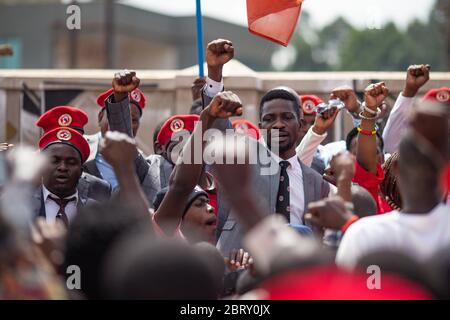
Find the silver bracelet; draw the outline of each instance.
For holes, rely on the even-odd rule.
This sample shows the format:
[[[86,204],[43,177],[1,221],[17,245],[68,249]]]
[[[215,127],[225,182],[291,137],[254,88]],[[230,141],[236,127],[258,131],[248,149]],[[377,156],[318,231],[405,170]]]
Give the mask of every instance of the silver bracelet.
[[[377,113],[377,111],[371,109],[366,106],[365,102],[363,102],[362,105],[363,110],[364,110],[373,115],[376,115]]]
[[[376,120],[378,118],[381,113],[381,109],[379,108],[377,108],[377,110],[376,114],[372,117],[367,117],[363,115],[363,111],[359,113],[359,117],[362,119],[369,120]]]

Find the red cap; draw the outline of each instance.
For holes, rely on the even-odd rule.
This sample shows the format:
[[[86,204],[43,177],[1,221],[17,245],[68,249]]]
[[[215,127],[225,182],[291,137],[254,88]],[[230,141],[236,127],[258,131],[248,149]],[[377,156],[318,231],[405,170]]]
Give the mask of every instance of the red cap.
[[[440,87],[442,88],[437,88],[429,90],[423,97],[424,102],[426,100],[437,101],[441,103],[449,103],[450,101],[450,88],[448,87]]]
[[[88,121],[88,115],[82,110],[74,107],[68,106],[57,106],[47,111],[37,120],[36,125],[42,128],[45,133],[49,131],[58,127],[67,127],[84,132],[84,127]]]
[[[236,119],[232,121],[232,126],[238,134],[239,133],[243,134],[248,135],[248,136],[257,140],[259,140],[261,135],[260,134],[259,128],[251,122],[245,119]]]
[[[157,137],[157,140],[160,145],[166,145],[170,141],[173,134],[179,132],[183,130],[188,130],[191,134],[193,131],[195,126],[195,122],[199,121],[199,115],[175,115],[170,118],[165,122],[161,128]]]
[[[146,99],[142,91],[137,88],[130,93],[129,94],[129,98],[131,103],[133,103],[138,106],[141,110],[145,108],[146,103]],[[103,108],[105,105],[105,100],[114,92],[112,88],[102,93],[98,96],[96,101],[99,106]]]
[[[338,269],[334,266],[323,266],[293,271],[278,276],[263,283],[262,288],[268,292],[268,300],[410,300],[408,299],[417,300],[432,299],[431,294],[419,285],[396,275],[383,273],[380,288],[368,288],[368,278],[370,274],[358,272],[348,272]]]
[[[68,127],[59,127],[49,131],[43,135],[39,141],[39,147],[41,151],[48,147],[50,145],[56,143],[63,143],[68,144],[78,150],[81,156],[82,163],[84,163],[88,158],[90,154],[90,148],[88,143],[85,139],[79,132],[72,129]]]
[[[324,101],[319,97],[315,95],[301,95],[300,98],[302,107],[304,114],[309,114],[314,115],[316,114],[315,107],[320,104]]]

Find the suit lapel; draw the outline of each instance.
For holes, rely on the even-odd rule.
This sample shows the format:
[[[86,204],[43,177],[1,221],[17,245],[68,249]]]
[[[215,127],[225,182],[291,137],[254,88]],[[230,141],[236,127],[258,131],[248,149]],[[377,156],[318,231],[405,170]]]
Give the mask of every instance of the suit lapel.
[[[310,202],[314,201],[315,197],[314,196],[314,176],[310,173],[310,169],[299,160],[302,170],[303,181],[304,197],[304,211],[305,213]]]

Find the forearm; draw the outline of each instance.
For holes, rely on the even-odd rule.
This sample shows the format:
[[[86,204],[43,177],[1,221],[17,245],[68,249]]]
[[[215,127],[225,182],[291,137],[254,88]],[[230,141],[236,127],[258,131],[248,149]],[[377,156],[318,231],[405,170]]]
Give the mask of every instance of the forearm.
[[[119,184],[120,188],[119,195],[122,200],[127,203],[131,206],[141,214],[146,215],[148,214],[149,204],[141,187],[133,165],[123,165],[118,168],[114,168]]]
[[[358,139],[357,154],[356,158],[358,162],[363,168],[372,173],[376,175],[377,155],[377,146],[376,135],[370,134],[372,135],[362,134],[358,134]],[[361,121],[361,129],[367,132],[373,132],[375,129],[375,119],[371,120],[363,119]],[[374,116],[364,110],[363,116],[368,117]]]
[[[344,201],[349,202],[353,201],[352,200],[351,189],[352,181],[351,183],[351,178],[343,177],[339,177],[336,184],[337,188],[337,195],[341,197]]]

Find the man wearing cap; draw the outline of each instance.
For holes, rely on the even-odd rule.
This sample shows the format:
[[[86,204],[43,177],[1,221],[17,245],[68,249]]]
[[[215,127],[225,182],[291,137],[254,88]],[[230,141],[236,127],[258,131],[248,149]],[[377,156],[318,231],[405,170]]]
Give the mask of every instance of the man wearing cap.
[[[39,216],[46,218],[47,222],[61,221],[64,225],[68,226],[73,219],[76,213],[79,208],[95,201],[82,194],[78,191],[77,186],[82,174],[82,165],[87,159],[89,155],[89,145],[81,134],[75,130],[68,127],[56,127],[42,136],[39,142],[39,150],[48,157],[48,164],[42,178],[42,184],[35,193],[32,200],[32,207],[36,217]]]
[[[180,139],[181,137],[192,133],[195,127],[195,123],[201,119],[198,115],[191,114],[189,115],[175,115],[168,119],[163,125],[157,137],[158,142],[162,147],[162,158],[171,165],[171,172],[175,164],[184,145]],[[208,193],[210,202],[213,207],[217,209],[217,192],[215,182],[213,177],[210,173],[203,171],[199,180],[199,185]],[[160,179],[161,189],[167,186],[169,181],[162,173]],[[157,170],[157,167],[153,167],[152,170]],[[165,163],[161,162],[159,163],[163,165]]]
[[[98,120],[100,131],[93,135],[84,136],[90,145],[91,151],[89,157],[84,166],[86,172],[103,179],[107,181],[111,184],[113,190],[118,187],[118,182],[111,166],[105,160],[102,155],[99,147],[101,139],[107,131],[117,131],[125,133],[132,137],[135,137],[139,128],[143,110],[146,105],[146,99],[143,93],[137,87],[139,82],[131,84],[132,72],[126,70],[116,74],[119,78],[113,80],[113,88],[101,93],[97,98],[97,103],[101,108],[98,115]],[[148,170],[148,166],[140,153],[136,161],[136,169],[141,182],[144,178]],[[124,88],[129,91],[125,92],[122,103],[116,103],[113,99],[116,89],[121,90]],[[122,79],[128,81],[128,86],[122,86]]]
[[[84,167],[86,171],[109,182],[114,190],[118,187],[118,181],[112,167],[104,158],[99,147],[99,143],[105,133],[109,130],[124,133],[133,138],[134,138],[139,127],[140,118],[146,101],[144,95],[138,88],[140,81],[135,72],[126,70],[116,73],[112,82],[112,88],[99,96],[96,102],[103,108],[99,113],[99,123],[101,130],[95,137],[91,136],[85,137],[96,152],[91,152],[89,158]],[[141,152],[138,152],[135,161],[136,172],[138,176],[143,190],[150,204],[151,204],[160,188],[149,164],[145,159]]]
[[[77,131],[81,134],[84,134],[84,127],[88,121],[88,116],[83,110],[69,106],[57,106],[47,111],[37,120],[36,125],[42,128],[44,134],[58,127],[67,127]],[[109,199],[111,195],[111,187],[109,183],[90,174],[83,172],[77,187],[80,194],[86,195],[86,197],[101,201]]]

